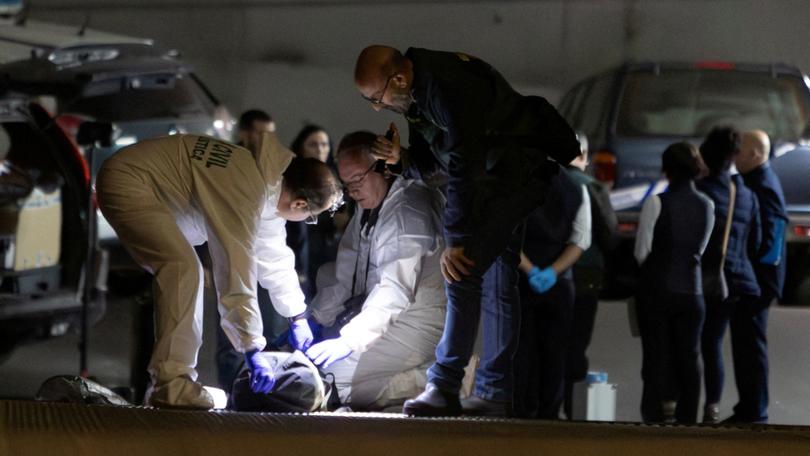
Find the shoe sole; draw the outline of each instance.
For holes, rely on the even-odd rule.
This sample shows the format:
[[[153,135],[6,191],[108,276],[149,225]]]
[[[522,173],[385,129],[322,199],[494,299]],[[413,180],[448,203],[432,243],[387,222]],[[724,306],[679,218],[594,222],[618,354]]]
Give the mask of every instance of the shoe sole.
[[[462,410],[462,416],[479,417],[505,418],[509,418],[513,416],[505,411],[491,411],[487,412],[475,411],[467,410],[469,411]]]
[[[450,412],[443,409],[430,409],[426,410],[421,408],[415,409],[407,406],[403,406],[402,413],[407,416],[412,417],[457,417],[462,415],[461,410]]]

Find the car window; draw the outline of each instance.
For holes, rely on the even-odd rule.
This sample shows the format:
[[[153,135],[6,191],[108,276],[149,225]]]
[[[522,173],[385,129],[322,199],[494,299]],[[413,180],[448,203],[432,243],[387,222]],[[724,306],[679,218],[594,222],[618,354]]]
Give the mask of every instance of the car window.
[[[606,113],[606,107],[609,100],[613,86],[613,78],[609,76],[605,76],[596,80],[591,86],[585,99],[583,107],[580,116],[579,124],[579,129],[585,133],[589,138],[596,138],[603,132],[600,125]]]
[[[701,137],[714,127],[720,125],[731,125],[743,130],[756,128],[765,130],[774,140],[797,141],[807,124],[810,110],[807,88],[802,79],[794,76],[784,75],[774,77],[769,73],[760,73],[736,71],[700,70],[666,70],[657,74],[642,72],[628,74],[624,87],[617,115],[616,131],[619,136],[674,136]]]
[[[563,98],[560,104],[560,113],[574,129],[578,128],[576,116],[580,109],[583,98],[587,91],[588,86],[593,82],[589,79],[579,84],[570,90]]]
[[[192,78],[161,75],[142,76],[118,79],[113,82],[124,89],[109,90],[110,81],[101,81],[96,87],[90,86],[85,92],[86,96],[79,98],[63,107],[62,112],[89,116],[110,121],[128,121],[155,118],[180,118],[186,116],[200,115],[212,112],[214,107],[212,102]]]

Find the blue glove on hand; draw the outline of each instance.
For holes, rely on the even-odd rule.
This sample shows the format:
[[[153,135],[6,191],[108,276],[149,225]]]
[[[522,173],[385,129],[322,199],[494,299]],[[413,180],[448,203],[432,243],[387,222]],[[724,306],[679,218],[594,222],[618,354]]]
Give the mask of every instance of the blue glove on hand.
[[[297,350],[304,352],[309,348],[313,341],[313,334],[307,319],[302,318],[291,323],[290,328],[290,345]]]
[[[314,345],[306,351],[306,356],[310,358],[316,365],[322,368],[326,368],[333,363],[345,358],[352,353],[352,349],[340,338],[326,340]]]
[[[250,372],[250,384],[251,390],[255,393],[261,393],[265,394],[271,391],[275,383],[275,379],[273,370],[266,359],[262,356],[260,351],[252,351],[245,353],[245,360]]]
[[[536,266],[529,271],[528,277],[530,285],[533,291],[538,294],[542,294],[546,292],[555,285],[558,276],[552,267],[548,267],[541,269]]]

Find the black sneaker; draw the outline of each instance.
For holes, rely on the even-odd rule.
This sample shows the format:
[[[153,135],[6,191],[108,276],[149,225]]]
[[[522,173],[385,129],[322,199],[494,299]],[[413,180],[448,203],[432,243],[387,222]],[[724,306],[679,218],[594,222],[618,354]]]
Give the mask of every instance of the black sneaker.
[[[704,408],[703,423],[706,424],[716,424],[720,422],[720,413],[719,404],[706,404]]]
[[[458,393],[453,393],[446,391],[440,389],[434,385],[429,383],[426,387],[425,391],[415,398],[405,401],[403,408],[403,414],[410,416],[436,417],[441,416],[457,416],[461,415],[461,405],[458,397]]]

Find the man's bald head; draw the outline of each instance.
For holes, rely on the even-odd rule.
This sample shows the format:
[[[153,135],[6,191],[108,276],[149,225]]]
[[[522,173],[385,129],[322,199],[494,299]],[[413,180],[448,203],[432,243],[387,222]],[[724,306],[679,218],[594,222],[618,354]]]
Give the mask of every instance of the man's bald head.
[[[357,85],[373,83],[377,83],[386,79],[392,74],[399,70],[403,56],[398,50],[390,46],[378,45],[373,45],[365,48],[358,57],[355,69],[355,81]]]
[[[358,57],[355,68],[354,80],[357,88],[365,99],[370,102],[375,110],[386,109],[402,114],[406,112],[411,101],[410,92],[413,76],[413,69],[412,62],[395,48],[381,45],[374,45],[365,48]]]
[[[741,133],[741,139],[740,152],[735,159],[735,164],[738,170],[741,174],[745,174],[759,167],[768,161],[771,146],[769,137],[766,132],[759,130],[752,130]]]

